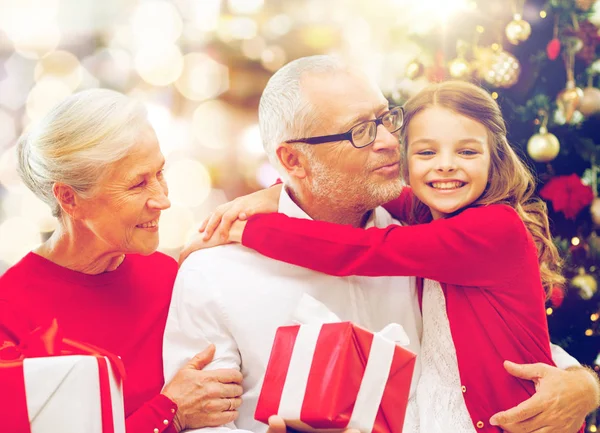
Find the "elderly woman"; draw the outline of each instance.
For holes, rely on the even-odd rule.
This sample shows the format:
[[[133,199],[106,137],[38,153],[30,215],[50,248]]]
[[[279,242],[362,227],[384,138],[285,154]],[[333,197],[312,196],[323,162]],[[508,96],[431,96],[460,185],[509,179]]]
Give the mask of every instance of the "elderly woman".
[[[17,344],[20,337],[56,318],[64,336],[103,348],[122,357],[128,376],[123,389],[127,433],[176,432],[186,429],[221,425],[235,420],[241,400],[241,374],[233,370],[201,371],[212,360],[214,346],[194,357],[165,385],[162,367],[162,338],[177,268],[175,260],[158,252],[158,228],[161,212],[170,206],[163,170],[165,162],[154,132],[147,120],[144,108],[132,99],[113,91],[96,89],[75,94],[61,103],[19,140],[18,147],[20,175],[27,186],[52,209],[59,222],[57,229],[48,240],[7,271],[0,279],[0,346],[7,340]]]

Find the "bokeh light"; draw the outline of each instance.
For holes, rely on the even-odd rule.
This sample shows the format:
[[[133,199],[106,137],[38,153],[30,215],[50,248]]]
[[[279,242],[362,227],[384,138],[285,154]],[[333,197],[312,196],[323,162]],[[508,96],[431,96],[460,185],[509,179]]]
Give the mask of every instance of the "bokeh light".
[[[228,131],[232,128],[229,121],[229,112],[226,104],[220,101],[207,101],[197,107],[192,116],[192,132],[201,145],[213,149],[223,149],[229,141]]]
[[[262,54],[266,47],[266,41],[260,35],[251,39],[246,40],[242,41],[241,49],[243,54],[248,58],[254,60],[260,59]]]
[[[191,15],[191,19],[194,24],[200,31],[209,32],[216,30],[218,27],[221,8],[221,0],[190,0]]]
[[[262,52],[261,57],[261,63],[266,69],[274,72],[283,66],[287,61],[287,56],[285,50],[278,46],[274,45],[269,47]]]
[[[16,144],[4,150],[0,156],[0,184],[9,191],[17,189],[21,187],[21,181],[17,171],[18,161],[16,149]]]
[[[182,73],[175,83],[178,90],[187,98],[191,100],[198,101],[214,98],[229,88],[229,81],[228,68],[217,62],[207,55],[203,53],[191,53],[184,56],[184,65]]]
[[[0,27],[4,29],[7,35],[12,42],[16,51],[25,57],[32,58],[40,58],[52,51],[58,46],[61,36],[57,21],[57,15],[59,7],[59,0],[19,0],[19,1],[0,2]]]
[[[235,14],[252,14],[258,12],[262,8],[264,4],[264,0],[228,0],[228,7],[230,11]]]
[[[46,78],[54,78],[63,82],[72,91],[76,90],[82,82],[83,71],[79,61],[76,56],[69,52],[60,50],[51,53],[39,60],[34,71],[34,76],[36,81]]]
[[[162,212],[159,224],[159,244],[161,249],[173,250],[181,248],[186,242],[194,225],[194,219],[192,211],[188,207],[173,204],[170,208]]]
[[[257,36],[258,32],[258,24],[254,19],[247,17],[229,17],[231,18],[221,20],[218,30],[219,38],[225,42],[229,42],[235,40],[242,40],[251,39]]]
[[[0,260],[10,264],[14,264],[30,251],[38,246],[41,242],[41,237],[38,226],[29,218],[21,216],[8,218],[0,223]]]
[[[0,107],[0,149],[4,148],[11,143],[16,139],[16,126],[14,116],[5,110]]]
[[[170,2],[163,0],[150,0],[140,3],[134,12],[131,19],[131,29],[133,33],[136,46],[152,46],[156,44],[172,44],[181,36],[183,25],[182,19],[176,7]]]
[[[182,54],[178,46],[171,44],[159,44],[152,46],[146,46],[137,51],[135,58],[135,64],[136,70],[143,80],[150,84],[157,86],[165,86],[172,83],[179,78],[183,70],[184,63]]]
[[[33,121],[39,120],[54,106],[72,93],[72,91],[65,82],[53,77],[44,77],[38,81],[29,94],[26,105],[27,116]]]
[[[169,186],[169,197],[174,204],[190,207],[194,207],[200,205],[206,198],[210,191],[212,182],[209,174],[206,168],[200,161],[193,159],[182,159],[170,163],[165,171],[165,177]]]
[[[241,144],[244,152],[249,155],[254,157],[259,156],[264,156],[265,154],[260,132],[259,125],[255,124],[248,127],[243,131],[241,140]]]
[[[0,82],[0,105],[1,105],[13,111],[19,110],[26,102],[28,94],[34,84],[34,70],[36,62],[32,60],[24,58],[16,53],[12,53],[5,62],[3,66],[7,76]]]

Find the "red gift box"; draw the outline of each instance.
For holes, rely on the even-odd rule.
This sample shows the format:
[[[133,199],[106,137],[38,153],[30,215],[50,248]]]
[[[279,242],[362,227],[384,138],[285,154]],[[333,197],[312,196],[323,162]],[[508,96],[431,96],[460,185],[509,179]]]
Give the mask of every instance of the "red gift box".
[[[14,433],[60,432],[113,433],[125,433],[124,415],[121,385],[125,375],[124,366],[119,358],[94,346],[62,338],[55,320],[49,327],[37,329],[23,339],[18,346],[7,342],[0,345],[0,416],[3,421],[2,431]]]
[[[380,333],[374,334],[349,322],[287,326],[278,328],[255,412],[256,420],[267,423],[269,417],[276,414],[282,417],[288,426],[303,431],[326,431],[355,428],[364,433],[401,433],[404,421],[416,355],[400,346],[392,339],[388,338],[390,327]],[[392,324],[392,332],[399,330],[405,335],[400,325]]]

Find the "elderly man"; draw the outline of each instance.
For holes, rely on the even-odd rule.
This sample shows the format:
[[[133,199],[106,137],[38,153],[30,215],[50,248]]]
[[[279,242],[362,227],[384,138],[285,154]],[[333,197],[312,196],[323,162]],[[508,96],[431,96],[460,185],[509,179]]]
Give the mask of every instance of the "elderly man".
[[[263,433],[268,428],[253,419],[261,384],[277,327],[291,323],[305,294],[318,300],[343,320],[349,320],[376,332],[391,322],[398,322],[403,326],[411,341],[409,348],[418,354],[421,322],[414,279],[405,277],[355,277],[337,278],[274,261],[238,245],[227,245],[193,253],[182,265],[176,282],[165,333],[164,348],[165,377],[169,377],[195,353],[211,342],[217,347],[214,360],[207,368],[239,368],[243,374],[244,400],[237,423],[212,430],[225,432],[234,429]],[[285,181],[279,203],[279,211],[291,216],[316,219],[361,227],[383,227],[397,223],[380,205],[398,196],[402,187],[399,177],[399,145],[396,133],[401,125],[378,88],[362,74],[327,56],[317,56],[297,60],[285,66],[271,78],[261,98],[259,117],[265,150]],[[537,420],[517,424],[513,431],[534,431],[541,425],[552,426],[552,416],[560,429],[543,431],[564,431],[564,417],[582,418],[578,405],[593,385],[574,394],[556,384],[567,380],[577,382],[588,373],[584,371],[563,371],[549,367],[542,372],[549,377],[541,379],[540,389],[551,389],[547,394],[539,393],[533,404],[519,408],[521,418],[537,415]],[[303,143],[289,142],[298,137],[313,137],[344,133],[351,130],[351,140],[342,136],[338,144],[330,146],[311,146]],[[567,401],[551,414],[537,414],[550,404],[556,392]],[[375,137],[368,133],[363,122],[374,119]],[[570,366],[563,353],[556,362],[563,367]],[[411,396],[420,371],[417,364],[411,388]],[[516,420],[512,418],[499,419],[506,422]]]

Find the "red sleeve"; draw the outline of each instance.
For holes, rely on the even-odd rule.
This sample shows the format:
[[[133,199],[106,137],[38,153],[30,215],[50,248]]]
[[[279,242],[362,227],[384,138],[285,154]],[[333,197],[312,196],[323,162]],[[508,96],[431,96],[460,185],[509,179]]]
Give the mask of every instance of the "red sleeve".
[[[162,394],[159,394],[144,404],[137,410],[128,416],[126,420],[126,429],[127,433],[150,433],[155,431],[155,429],[162,433],[178,433],[172,421],[178,406],[167,397]],[[166,425],[165,420],[168,422]]]
[[[386,228],[370,228],[366,230],[319,221],[290,218],[282,214],[257,215],[250,219],[244,231],[242,243],[269,257],[336,276],[358,275],[367,276],[418,276],[456,285],[475,286],[490,286],[514,277],[519,267],[512,264],[521,262],[527,251],[528,236],[524,224],[514,209],[503,205],[491,205],[486,207],[470,208],[453,217],[415,226],[390,226]]]

